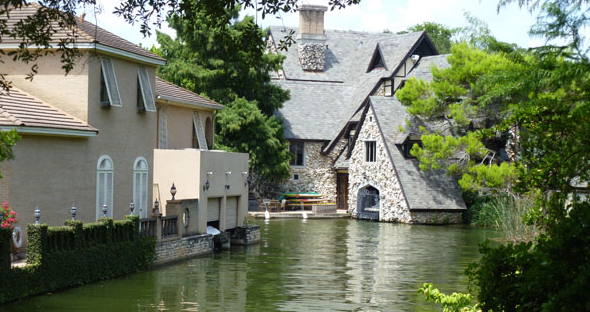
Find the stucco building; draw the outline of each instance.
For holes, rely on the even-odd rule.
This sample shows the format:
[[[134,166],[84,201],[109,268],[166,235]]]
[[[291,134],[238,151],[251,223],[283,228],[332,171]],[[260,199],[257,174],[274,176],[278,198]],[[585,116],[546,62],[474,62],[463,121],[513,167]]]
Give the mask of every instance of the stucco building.
[[[291,99],[275,114],[283,120],[285,133],[295,157],[291,162],[292,176],[281,188],[286,192],[303,192],[314,191],[324,194],[337,203],[339,209],[346,209],[358,218],[409,223],[461,223],[461,212],[466,209],[457,183],[440,172],[419,170],[418,161],[408,152],[414,144],[420,144],[419,138],[406,122],[410,117],[405,108],[395,97],[395,93],[410,76],[431,80],[430,66],[448,66],[445,56],[440,55],[424,31],[400,35],[351,31],[325,30],[323,18],[327,7],[315,5],[302,5],[299,9],[299,29],[271,27],[267,48],[269,53],[285,53],[283,69],[274,74],[274,83],[290,91]],[[292,29],[297,43],[284,52],[276,47]]]

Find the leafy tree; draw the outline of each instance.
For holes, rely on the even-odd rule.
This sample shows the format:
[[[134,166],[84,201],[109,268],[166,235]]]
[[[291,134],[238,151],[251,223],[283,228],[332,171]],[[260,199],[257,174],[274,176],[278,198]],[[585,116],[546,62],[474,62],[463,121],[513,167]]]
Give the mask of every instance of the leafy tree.
[[[413,32],[425,31],[432,40],[440,54],[445,54],[450,53],[451,49],[452,37],[456,34],[457,30],[456,28],[449,28],[446,26],[438,23],[432,22],[426,22],[409,27],[406,31],[397,32],[397,34],[403,34]]]
[[[270,82],[270,73],[279,69],[284,57],[276,54],[265,53],[265,33],[256,25],[251,16],[238,21],[239,7],[226,12],[222,17],[213,17],[202,12],[186,10],[181,14],[172,15],[169,20],[170,26],[176,30],[178,38],[174,39],[158,31],[157,38],[161,46],[156,51],[168,60],[167,65],[158,69],[158,75],[185,88],[204,95],[226,106],[219,114],[217,120],[217,146],[227,150],[250,153],[251,169],[262,176],[272,179],[282,179],[288,175],[290,155],[287,142],[283,137],[283,129],[281,123],[273,116],[273,112],[281,107],[283,102],[289,99],[289,92]],[[213,18],[225,21],[224,25],[213,26]]]

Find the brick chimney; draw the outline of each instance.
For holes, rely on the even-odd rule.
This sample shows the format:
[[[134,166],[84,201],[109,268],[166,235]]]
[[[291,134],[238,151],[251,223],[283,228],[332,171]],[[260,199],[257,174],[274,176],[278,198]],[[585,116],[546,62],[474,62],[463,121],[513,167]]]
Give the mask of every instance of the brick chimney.
[[[324,30],[324,12],[328,10],[326,6],[318,5],[303,4],[299,8],[299,32],[297,36],[299,57],[300,63],[304,71],[323,72],[325,63],[326,37]]]

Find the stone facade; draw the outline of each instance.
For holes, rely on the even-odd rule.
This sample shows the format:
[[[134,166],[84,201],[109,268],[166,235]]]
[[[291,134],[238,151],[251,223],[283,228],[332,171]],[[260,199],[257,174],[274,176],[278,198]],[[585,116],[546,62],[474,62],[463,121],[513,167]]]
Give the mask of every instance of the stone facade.
[[[249,245],[259,243],[261,238],[260,231],[260,226],[246,226],[238,228],[232,233],[231,242],[232,245]]]
[[[379,221],[411,223],[412,219],[398,179],[389,156],[387,152],[372,110],[370,108],[366,115],[356,143],[351,155],[349,169],[349,187],[348,208],[350,213],[355,217],[357,216],[357,199],[359,191],[370,185],[379,190]],[[376,140],[376,162],[365,162],[365,140]]]
[[[411,223],[422,224],[459,224],[463,222],[462,213],[460,212],[431,211],[427,211],[417,212],[413,211],[415,212],[411,212]]]
[[[187,237],[164,240],[157,243],[156,248],[156,259],[155,264],[159,265],[164,263],[186,259],[193,257],[212,253],[214,248],[213,236],[209,234],[204,234],[200,235],[196,235]]]
[[[385,96],[385,89],[384,82],[380,82],[379,86],[372,95],[375,96]]]
[[[272,34],[269,33],[267,38],[266,45],[265,53],[272,53],[277,54],[278,52]],[[279,80],[285,80],[285,75],[283,69],[279,69],[278,71],[277,69],[277,75]]]
[[[301,66],[304,71],[312,71],[323,72],[325,64],[325,52],[326,48],[325,44],[319,43],[300,43],[298,46],[299,59]]]
[[[291,177],[287,181],[283,183],[282,188],[284,192],[315,192],[326,195],[328,200],[332,201],[336,201],[336,171],[332,169],[332,166],[336,152],[327,156],[320,153],[324,143],[322,142],[314,142],[306,141],[304,145],[305,149],[303,166],[291,166]],[[294,180],[294,175],[298,175],[298,180]]]

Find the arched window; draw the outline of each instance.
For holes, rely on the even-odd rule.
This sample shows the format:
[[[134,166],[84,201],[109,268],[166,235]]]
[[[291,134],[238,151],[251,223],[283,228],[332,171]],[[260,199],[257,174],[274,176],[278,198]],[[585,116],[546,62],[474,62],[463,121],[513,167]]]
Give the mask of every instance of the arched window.
[[[148,188],[148,164],[144,157],[138,157],[135,161],[133,169],[133,181],[134,185],[133,190],[133,200],[135,207],[134,214],[138,214],[142,218],[147,218]]]
[[[97,198],[96,203],[97,219],[104,216],[103,210],[103,206],[106,205],[107,207],[107,216],[112,218],[113,214],[113,182],[114,168],[112,160],[109,156],[103,154],[98,161],[97,166]]]

